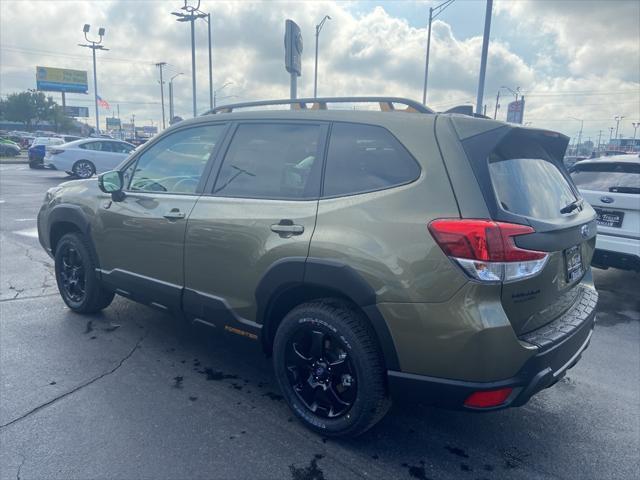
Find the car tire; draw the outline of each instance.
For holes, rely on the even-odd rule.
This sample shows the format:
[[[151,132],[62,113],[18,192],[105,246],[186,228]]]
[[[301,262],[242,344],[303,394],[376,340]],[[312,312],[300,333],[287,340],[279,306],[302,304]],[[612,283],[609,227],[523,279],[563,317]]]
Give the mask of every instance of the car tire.
[[[95,165],[91,161],[87,160],[79,160],[75,162],[72,168],[72,171],[75,176],[81,179],[86,179],[91,177],[96,173]]]
[[[96,274],[97,261],[87,238],[78,233],[67,233],[56,244],[55,259],[55,275],[59,291],[66,305],[74,312],[83,314],[94,313],[106,308],[112,301],[114,297],[114,292],[105,289]]]
[[[295,414],[308,428],[326,436],[337,437],[353,437],[364,433],[384,417],[390,406],[390,402],[386,387],[386,371],[381,351],[372,328],[363,315],[346,302],[335,299],[325,299],[300,305],[288,313],[279,326],[274,339],[273,359],[276,378],[287,402]]]

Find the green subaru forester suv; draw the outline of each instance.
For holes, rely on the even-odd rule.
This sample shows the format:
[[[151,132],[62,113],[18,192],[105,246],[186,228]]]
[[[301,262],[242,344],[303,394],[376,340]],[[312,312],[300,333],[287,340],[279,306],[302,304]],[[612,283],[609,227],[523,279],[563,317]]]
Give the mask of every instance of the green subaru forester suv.
[[[582,198],[561,162],[569,139],[560,134],[458,113],[437,113],[412,100],[372,97],[262,102],[223,107],[171,127],[134,152],[118,169],[94,179],[70,181],[48,191],[38,217],[39,241],[55,260],[56,279],[63,299],[72,311],[88,314],[108,307],[116,294],[257,342],[272,359],[277,381],[296,416],[310,428],[327,436],[359,435],[383,418],[395,394],[451,408],[484,412],[524,404],[535,393],[554,384],[579,360],[593,333],[597,299],[590,268],[596,237],[595,212]],[[369,101],[383,111],[328,109],[328,104]],[[287,105],[280,110],[256,106]]]

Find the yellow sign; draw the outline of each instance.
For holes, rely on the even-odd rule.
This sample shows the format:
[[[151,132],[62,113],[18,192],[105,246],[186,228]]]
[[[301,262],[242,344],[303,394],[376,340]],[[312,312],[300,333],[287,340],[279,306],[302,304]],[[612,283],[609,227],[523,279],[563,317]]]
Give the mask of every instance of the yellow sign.
[[[36,66],[36,75],[37,89],[44,91],[55,91],[81,93],[87,93],[88,87],[87,72],[83,71],[57,68]]]

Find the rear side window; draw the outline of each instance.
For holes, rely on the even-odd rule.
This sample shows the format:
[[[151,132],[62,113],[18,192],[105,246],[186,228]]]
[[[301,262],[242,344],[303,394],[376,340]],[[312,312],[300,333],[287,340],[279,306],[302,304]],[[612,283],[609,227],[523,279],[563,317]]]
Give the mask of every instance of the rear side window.
[[[532,139],[521,138],[516,141],[508,141],[500,145],[489,157],[489,171],[494,190],[501,206],[505,211],[515,214],[540,219],[551,219],[561,217],[560,210],[577,199],[568,181],[548,155],[542,146]]]
[[[420,167],[407,151],[391,133],[382,127],[367,125],[336,123],[332,128],[326,167],[324,185],[324,196],[333,196],[348,195],[384,189],[411,182],[420,176]]]
[[[215,185],[214,193],[221,196],[252,198],[291,199],[317,198],[320,188],[322,139],[324,128],[318,125],[294,124],[243,124],[238,127],[226,155]]]
[[[640,194],[640,163],[622,162],[587,162],[589,163],[577,164],[571,169],[571,177],[579,189],[610,192]]]

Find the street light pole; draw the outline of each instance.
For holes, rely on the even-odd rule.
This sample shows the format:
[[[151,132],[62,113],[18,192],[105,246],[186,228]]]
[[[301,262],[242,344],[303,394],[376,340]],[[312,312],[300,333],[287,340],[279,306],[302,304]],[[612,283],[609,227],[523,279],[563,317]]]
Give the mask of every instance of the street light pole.
[[[162,128],[164,129],[166,128],[165,119],[164,95],[163,84],[164,86],[163,77],[163,67],[167,65],[167,63],[165,62],[160,62],[155,64],[158,68],[159,66],[160,78],[161,101],[162,121]]]
[[[221,87],[215,90],[214,89],[213,102],[213,108],[216,108],[217,102],[217,94],[226,87],[234,83],[230,81],[229,82],[225,82]]]
[[[482,114],[482,108],[484,89],[488,51],[490,32],[493,0],[486,0],[485,24],[484,31],[479,79],[476,106],[476,114]]]
[[[88,35],[87,35],[90,29],[90,24],[84,24],[83,29],[84,36],[88,44],[78,44],[79,46],[93,49],[92,50],[94,85],[94,99],[96,122],[96,134],[100,134],[99,119],[98,97],[97,82],[96,54],[96,50],[103,50],[107,51],[110,50],[101,45],[105,31],[105,27],[100,27],[98,31],[99,41],[89,40]]]
[[[207,14],[208,34],[208,51],[209,73],[209,91],[210,109],[214,108],[213,107],[213,86],[212,63],[212,33],[211,14],[209,13]]]
[[[429,12],[428,29],[427,42],[425,64],[425,71],[424,78],[422,103],[426,105],[427,88],[428,80],[429,59],[430,55],[430,46],[432,26],[432,21],[448,7],[455,0],[447,0],[440,4],[435,7],[430,7]]]
[[[614,120],[616,120],[615,135],[615,139],[618,139],[618,134],[619,124],[622,119],[626,117],[618,115],[614,117]]]
[[[173,89],[173,80],[178,76],[183,75],[182,71],[181,73],[174,74],[170,79],[169,84],[169,121],[171,125],[171,123],[175,115],[174,112]]]
[[[632,125],[634,129],[632,151],[636,150],[636,145],[635,143],[637,130],[640,125],[640,122],[632,122]]]
[[[208,14],[199,11],[200,4],[200,0],[198,0],[197,6],[194,7],[187,4],[187,0],[184,0],[184,6],[180,9],[187,13],[177,12],[172,12],[173,15],[179,18],[175,19],[180,22],[190,22],[191,32],[191,39],[192,79],[192,83],[193,97],[192,101],[193,109],[193,116],[197,117],[196,86],[196,72],[195,49],[195,21],[199,18],[206,18]]]
[[[576,145],[576,150],[575,154],[578,155],[579,150],[583,131],[583,127],[584,121],[585,120],[574,117],[568,117],[571,119],[582,122],[581,123],[581,125],[580,130],[578,134],[578,137]]]
[[[318,47],[319,35],[322,29],[324,24],[327,20],[331,20],[331,17],[329,15],[325,15],[321,22],[315,26],[315,57],[314,80],[314,95],[313,93],[314,98],[317,98],[317,83],[318,61]]]

